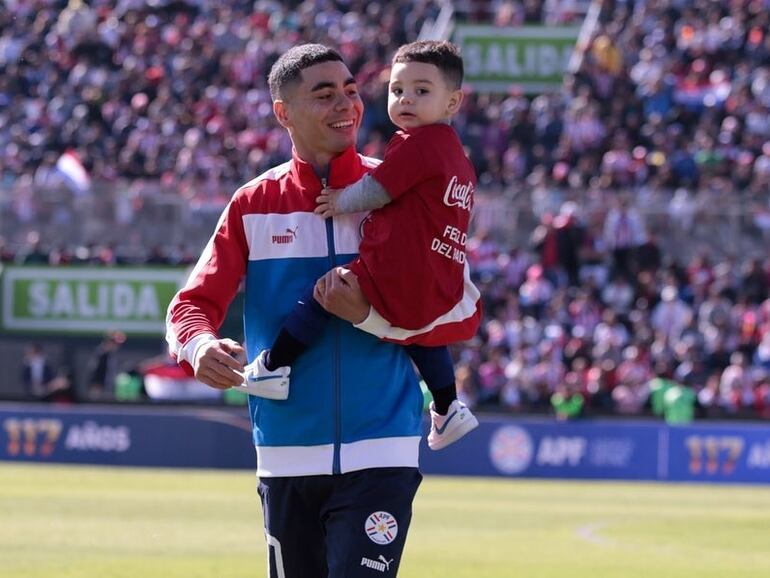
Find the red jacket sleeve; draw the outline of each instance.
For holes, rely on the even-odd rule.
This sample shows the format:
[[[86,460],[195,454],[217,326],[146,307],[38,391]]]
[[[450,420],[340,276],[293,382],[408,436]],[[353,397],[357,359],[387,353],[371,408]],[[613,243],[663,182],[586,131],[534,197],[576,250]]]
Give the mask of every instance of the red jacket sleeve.
[[[224,211],[215,230],[183,288],[174,297],[168,308],[166,334],[170,352],[190,374],[192,369],[184,355],[180,355],[185,344],[198,335],[206,333],[217,334],[245,273],[248,259],[248,249],[243,226],[240,197],[236,194]]]

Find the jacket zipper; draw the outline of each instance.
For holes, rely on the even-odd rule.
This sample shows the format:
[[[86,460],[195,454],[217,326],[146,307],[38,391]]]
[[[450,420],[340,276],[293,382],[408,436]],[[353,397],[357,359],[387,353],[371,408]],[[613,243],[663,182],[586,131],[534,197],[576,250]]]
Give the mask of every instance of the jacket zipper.
[[[341,404],[340,381],[340,355],[341,343],[340,324],[336,319],[332,319],[332,325],[334,333],[333,368],[333,389],[335,409],[334,413],[335,429],[333,452],[333,474],[341,474],[340,456],[341,446]],[[336,258],[336,249],[334,241],[334,219],[333,217],[326,220],[327,246],[329,250],[329,270],[332,270],[337,265]],[[329,175],[327,171],[327,176],[321,179],[322,188],[326,189]]]

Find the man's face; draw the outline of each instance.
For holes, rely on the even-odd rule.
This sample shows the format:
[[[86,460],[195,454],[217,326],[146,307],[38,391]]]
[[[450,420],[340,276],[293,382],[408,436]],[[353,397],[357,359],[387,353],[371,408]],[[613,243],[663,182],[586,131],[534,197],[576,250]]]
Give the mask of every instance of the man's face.
[[[338,61],[320,63],[302,70],[300,82],[287,87],[283,100],[279,100],[274,103],[274,111],[280,123],[289,130],[295,147],[300,157],[309,162],[319,165],[325,165],[330,159],[351,146],[355,146],[363,111],[363,105],[354,80],[346,65]]]

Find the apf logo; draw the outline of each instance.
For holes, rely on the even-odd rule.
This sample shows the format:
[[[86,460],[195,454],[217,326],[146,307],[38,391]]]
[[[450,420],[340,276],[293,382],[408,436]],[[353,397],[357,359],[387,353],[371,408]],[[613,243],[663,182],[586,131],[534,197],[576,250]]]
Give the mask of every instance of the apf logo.
[[[472,181],[465,184],[459,183],[456,174],[450,180],[445,191],[443,202],[447,207],[458,207],[470,211],[472,206],[474,187]]]
[[[519,474],[528,468],[532,460],[534,452],[532,440],[525,429],[515,426],[504,426],[496,431],[490,442],[489,451],[490,458],[494,466],[504,474]]]
[[[398,525],[396,520],[389,512],[379,511],[371,514],[366,520],[364,530],[368,537],[374,542],[379,545],[385,545],[394,541],[398,532]]]
[[[362,557],[360,565],[372,569],[376,570],[383,573],[389,571],[389,566],[395,560],[393,559],[387,560],[383,555],[379,555],[378,560],[373,560],[366,557]]]
[[[297,232],[299,227],[298,225],[293,228],[295,229],[286,228],[285,234],[277,235],[272,235],[272,244],[289,244],[294,242],[297,237]]]

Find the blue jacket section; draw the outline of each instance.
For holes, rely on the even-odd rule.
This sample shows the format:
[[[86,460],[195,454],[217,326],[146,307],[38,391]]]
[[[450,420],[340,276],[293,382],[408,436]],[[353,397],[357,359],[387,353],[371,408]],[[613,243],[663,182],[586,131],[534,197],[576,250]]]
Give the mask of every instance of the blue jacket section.
[[[258,475],[265,476],[330,474],[374,467],[416,467],[420,434],[423,398],[411,361],[401,346],[384,342],[340,319],[333,318],[316,344],[291,367],[289,399],[281,402],[250,396],[249,404],[258,456]],[[315,198],[320,190],[320,180],[308,176],[306,167],[295,168],[279,179],[282,198],[275,209],[272,202],[259,202],[276,194],[273,186],[260,189],[260,178],[250,184],[247,206],[257,207],[244,220],[244,234],[250,249],[246,272],[244,321],[246,347],[250,361],[263,349],[270,347],[288,314],[305,291],[334,266],[346,264],[355,257],[360,237],[360,217],[335,217],[325,221],[312,213]],[[296,194],[312,199],[309,209],[291,198]],[[329,183],[337,189],[354,181],[357,177],[340,182]],[[355,154],[356,167],[362,174],[367,169]],[[291,181],[304,174],[301,188]]]
[[[356,329],[346,322],[335,318],[331,320],[318,343],[299,358],[292,368],[289,400],[276,401],[250,396],[250,409],[254,425],[254,441],[259,446],[304,446],[335,443],[348,443],[371,438],[420,435],[423,397],[409,359],[402,347],[381,341],[369,334]],[[328,258],[269,260],[250,262],[248,266],[244,319],[249,360],[255,358],[260,351],[270,346],[278,333],[285,318],[303,292],[329,269]],[[339,262],[345,263],[354,256],[348,255]]]

